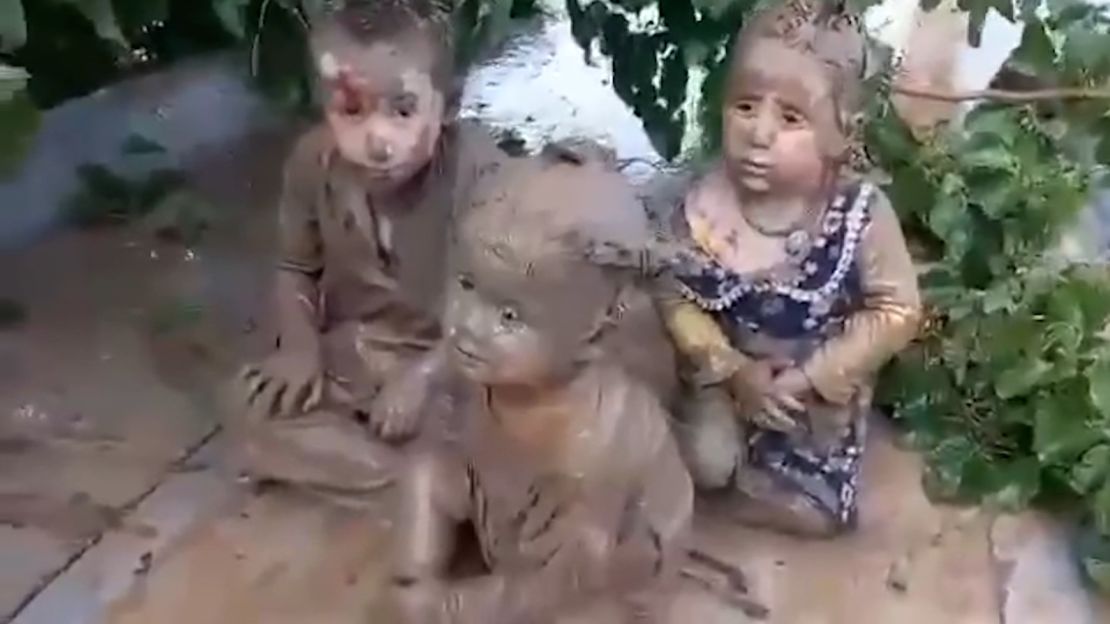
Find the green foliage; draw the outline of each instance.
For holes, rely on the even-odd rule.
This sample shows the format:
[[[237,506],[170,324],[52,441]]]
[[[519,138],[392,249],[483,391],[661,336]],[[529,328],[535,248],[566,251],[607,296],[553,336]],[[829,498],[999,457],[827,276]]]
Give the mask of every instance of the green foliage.
[[[0,52],[9,52],[20,47],[25,43],[27,34],[25,18],[22,4],[22,0],[0,0]]]
[[[338,0],[0,0],[0,130],[0,175],[11,171],[21,160],[24,151],[37,126],[37,108],[49,108],[68,99],[85,95],[120,79],[200,53],[235,46],[243,47],[251,75],[261,90],[276,103],[292,111],[305,111],[314,105],[307,41],[311,22]],[[506,36],[510,20],[529,17],[537,13],[536,0],[459,0],[459,40],[461,60],[468,62]],[[13,95],[12,67],[20,69],[19,81],[29,80],[26,97]]]
[[[689,114],[688,93],[692,81],[701,80],[699,104],[694,109],[707,151],[714,151],[718,140],[720,124],[718,106],[723,86],[730,42],[754,4],[755,0],[677,0],[662,2],[627,0],[592,0],[588,4],[579,0],[567,0],[574,36],[589,58],[596,50],[608,57],[612,64],[613,88],[641,120],[656,150],[667,159],[678,156],[683,146]],[[649,20],[649,7],[659,16]]]
[[[940,130],[918,141],[884,100],[873,111],[868,129],[868,149],[890,177],[889,192],[926,269],[921,281],[927,305],[927,326],[919,340],[886,369],[880,387],[880,402],[890,407],[928,457],[927,487],[935,497],[987,502],[1011,510],[1038,501],[1064,502],[1080,510],[1094,527],[1085,545],[1085,567],[1096,582],[1110,582],[1110,350],[1110,270],[1105,265],[1071,263],[1054,251],[1092,193],[1107,152],[1106,101],[1053,102],[1051,106],[982,104],[972,112],[960,129]],[[1056,4],[1045,21],[1028,15],[1021,45],[1008,63],[1048,84],[1104,87],[1110,78],[1105,16],[1078,3]]]

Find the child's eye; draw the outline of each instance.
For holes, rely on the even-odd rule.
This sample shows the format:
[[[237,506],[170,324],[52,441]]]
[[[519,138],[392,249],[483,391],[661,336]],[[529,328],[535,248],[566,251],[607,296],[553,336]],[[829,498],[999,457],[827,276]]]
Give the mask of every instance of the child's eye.
[[[417,105],[416,97],[412,94],[404,94],[394,99],[392,104],[395,112],[403,118],[408,118],[415,114]]]
[[[755,111],[755,106],[752,102],[748,101],[742,101],[735,104],[735,109],[742,114],[747,115],[753,114]]]
[[[503,323],[510,324],[519,321],[520,316],[517,310],[512,307],[503,307],[500,311],[500,318]]]
[[[457,279],[460,287],[465,291],[472,291],[474,288],[474,284],[472,280],[469,276],[465,275],[459,275]]]
[[[785,124],[789,126],[798,126],[805,123],[805,117],[796,111],[786,110],[782,112],[782,119]]]

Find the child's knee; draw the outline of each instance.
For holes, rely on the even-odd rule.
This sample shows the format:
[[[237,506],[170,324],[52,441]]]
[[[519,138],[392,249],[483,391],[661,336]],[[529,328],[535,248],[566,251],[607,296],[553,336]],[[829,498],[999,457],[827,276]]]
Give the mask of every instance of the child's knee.
[[[681,422],[676,425],[676,437],[685,462],[696,485],[703,489],[719,489],[729,485],[744,458],[742,431],[727,395],[723,390],[702,389],[685,401]]]

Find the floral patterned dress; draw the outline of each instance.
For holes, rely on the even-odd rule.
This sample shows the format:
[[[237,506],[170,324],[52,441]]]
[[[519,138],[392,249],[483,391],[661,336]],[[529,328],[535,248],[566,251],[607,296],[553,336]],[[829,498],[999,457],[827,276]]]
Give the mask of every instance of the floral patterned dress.
[[[673,278],[674,297],[695,305],[718,326],[731,347],[753,359],[802,369],[813,383],[814,391],[801,398],[807,413],[796,415],[803,426],[799,432],[783,433],[748,424],[739,443],[746,447],[745,469],[762,470],[780,489],[802,495],[838,525],[849,529],[856,523],[856,501],[873,375],[880,365],[914,336],[918,306],[915,274],[893,212],[882,193],[869,183],[856,181],[843,184],[831,197],[813,228],[791,232],[783,241],[787,259],[768,270],[739,272],[722,264],[703,231],[692,231],[684,204],[671,215],[669,230],[688,252]],[[740,254],[751,248],[742,240],[728,241]],[[872,227],[878,209],[882,227]]]

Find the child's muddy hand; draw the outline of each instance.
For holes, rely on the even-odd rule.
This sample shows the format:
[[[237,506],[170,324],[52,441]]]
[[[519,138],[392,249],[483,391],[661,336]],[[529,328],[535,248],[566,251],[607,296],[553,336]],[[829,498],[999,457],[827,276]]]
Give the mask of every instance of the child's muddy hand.
[[[310,352],[278,351],[260,365],[247,365],[240,374],[239,381],[250,418],[257,421],[266,419],[289,417],[315,409],[322,400],[324,381],[322,366],[318,355]]]
[[[807,377],[798,368],[786,368],[770,381],[768,390],[764,394],[762,408],[756,418],[756,425],[785,432],[793,431],[799,427],[798,418],[806,413],[806,408],[800,397],[811,391],[812,387]]]
[[[427,401],[429,386],[427,378],[420,374],[405,374],[386,383],[374,399],[369,411],[371,429],[379,437],[388,441],[398,441],[410,438],[417,433],[420,424],[422,411]]]

